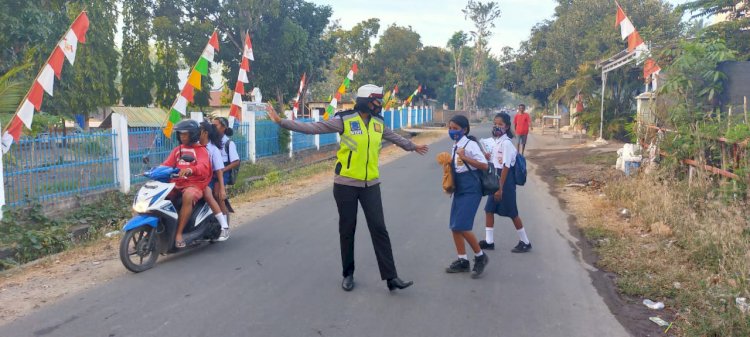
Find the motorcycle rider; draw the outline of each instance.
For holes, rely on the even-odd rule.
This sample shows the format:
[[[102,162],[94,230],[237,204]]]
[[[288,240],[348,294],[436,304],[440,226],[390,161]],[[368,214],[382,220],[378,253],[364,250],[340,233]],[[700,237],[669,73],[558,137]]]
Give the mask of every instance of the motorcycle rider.
[[[224,117],[215,117],[212,122],[221,138],[221,146],[219,147],[224,163],[223,178],[226,185],[234,184],[234,182],[229,182],[232,170],[238,168],[240,164],[240,159],[235,142],[228,138],[233,135],[234,131],[229,125],[228,119]],[[228,216],[230,211],[226,201],[226,189],[221,190],[214,190],[214,197],[218,202],[224,215]],[[227,228],[226,236],[229,236],[229,229]]]
[[[172,193],[182,193],[182,204],[178,216],[178,226],[175,238],[175,248],[184,248],[186,244],[182,237],[182,233],[193,211],[194,206],[203,196],[204,190],[211,180],[212,170],[209,154],[205,147],[199,144],[200,128],[197,122],[193,120],[183,120],[176,125],[174,130],[179,136],[180,145],[173,149],[161,165],[179,169],[178,177],[171,180],[176,185]],[[193,157],[190,161],[188,157]]]

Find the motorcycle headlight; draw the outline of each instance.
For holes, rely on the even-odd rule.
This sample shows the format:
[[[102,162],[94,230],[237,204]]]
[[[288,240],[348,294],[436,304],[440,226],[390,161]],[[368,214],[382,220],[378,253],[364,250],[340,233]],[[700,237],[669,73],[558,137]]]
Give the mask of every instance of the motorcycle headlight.
[[[147,210],[149,205],[148,201],[143,200],[135,203],[133,206],[134,211],[138,213],[145,213]]]

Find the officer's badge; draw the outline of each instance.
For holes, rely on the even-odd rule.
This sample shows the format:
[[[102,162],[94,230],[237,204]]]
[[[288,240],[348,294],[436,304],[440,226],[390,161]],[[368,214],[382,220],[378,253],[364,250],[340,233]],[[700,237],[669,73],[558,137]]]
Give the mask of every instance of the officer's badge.
[[[382,133],[382,124],[376,123],[374,125],[374,131],[378,133]]]
[[[358,135],[362,134],[362,129],[361,129],[359,121],[351,121],[350,124],[351,135]]]

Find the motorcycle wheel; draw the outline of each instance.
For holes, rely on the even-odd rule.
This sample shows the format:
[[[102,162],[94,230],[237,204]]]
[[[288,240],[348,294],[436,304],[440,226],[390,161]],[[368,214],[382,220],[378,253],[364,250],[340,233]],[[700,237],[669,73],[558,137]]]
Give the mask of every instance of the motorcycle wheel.
[[[131,272],[138,273],[152,268],[155,264],[159,256],[158,243],[158,237],[154,236],[152,240],[148,239],[156,233],[155,228],[148,226],[142,226],[126,232],[121,241],[120,248],[120,259],[124,266]]]

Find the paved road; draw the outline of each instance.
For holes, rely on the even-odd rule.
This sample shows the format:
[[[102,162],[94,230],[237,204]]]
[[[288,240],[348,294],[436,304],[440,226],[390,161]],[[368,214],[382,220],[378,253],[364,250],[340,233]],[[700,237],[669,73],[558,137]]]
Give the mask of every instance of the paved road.
[[[538,178],[534,177],[518,192],[519,207],[534,247],[531,253],[519,255],[509,253],[518,239],[509,220],[499,220],[496,231],[498,250],[489,252],[490,262],[482,279],[474,280],[467,275],[448,275],[442,270],[456,257],[447,224],[451,200],[440,190],[441,170],[434,161],[435,153],[449,149],[448,139],[433,145],[429,156],[410,155],[382,167],[384,204],[400,277],[416,282],[412,288],[390,293],[379,276],[371,243],[360,211],[360,229],[356,237],[357,287],[350,293],[340,290],[340,267],[336,212],[331,190],[327,190],[236,229],[229,242],[195,249],[175,258],[160,261],[154,269],[140,274],[131,274],[61,302],[0,328],[1,336],[387,336],[628,336],[594,288],[585,265],[571,244],[566,215]],[[483,217],[482,213],[476,218],[475,232],[483,237]]]

